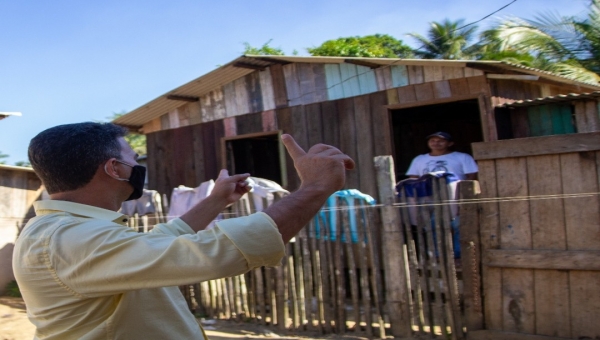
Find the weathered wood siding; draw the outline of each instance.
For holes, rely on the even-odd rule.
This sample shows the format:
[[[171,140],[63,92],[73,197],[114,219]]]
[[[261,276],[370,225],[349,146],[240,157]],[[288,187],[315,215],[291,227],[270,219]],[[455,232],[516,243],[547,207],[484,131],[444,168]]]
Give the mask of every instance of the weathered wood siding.
[[[0,166],[0,294],[3,293],[5,287],[8,282],[14,279],[12,268],[12,252],[16,238],[21,227],[26,223],[28,219],[34,216],[32,204],[39,199],[42,193],[42,189],[41,182],[33,171]]]
[[[321,142],[336,146],[355,159],[357,163],[357,170],[348,173],[347,188],[358,189],[373,196],[377,194],[374,178],[373,156],[391,154],[391,142],[386,93],[380,91],[369,95],[284,108],[256,113],[236,116],[195,125],[153,132],[147,135],[149,187],[170,196],[172,189],[180,185],[194,187],[207,180],[216,178],[222,165],[221,138],[256,133],[280,130],[284,133],[292,134],[299,144],[305,148]],[[300,184],[291,160],[288,156],[286,166],[288,170],[288,189],[295,189]]]
[[[502,332],[521,333],[513,339],[529,339],[526,335],[539,335],[561,338],[595,338],[600,336],[600,324],[596,321],[600,312],[600,298],[597,294],[600,282],[600,273],[597,261],[600,251],[600,132],[517,139],[487,143],[473,144],[474,156],[479,165],[482,197],[481,210],[481,238],[485,327],[487,331],[472,337],[476,339],[505,338]]]
[[[431,84],[417,88],[417,99],[422,100],[429,98],[445,98],[463,93],[484,92],[488,95],[489,91],[482,71],[464,67],[405,65],[397,65],[385,66],[373,69],[364,66],[344,63],[338,64],[292,63],[285,65],[274,65],[262,71],[257,71],[222,86],[200,97],[198,102],[183,104],[178,108],[144,125],[143,131],[147,134],[157,131],[176,128],[250,113],[263,112],[279,108],[310,104],[347,98],[425,83]],[[393,95],[390,104],[404,103],[402,96]],[[475,76],[477,81],[465,80]]]

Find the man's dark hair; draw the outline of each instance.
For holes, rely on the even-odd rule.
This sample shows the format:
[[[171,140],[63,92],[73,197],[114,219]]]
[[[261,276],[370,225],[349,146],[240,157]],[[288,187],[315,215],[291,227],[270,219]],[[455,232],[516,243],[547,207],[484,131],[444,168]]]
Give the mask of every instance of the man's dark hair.
[[[120,126],[109,123],[102,123],[86,122],[81,123],[61,125],[50,128],[40,133],[31,140],[28,151],[28,157],[33,168],[44,184],[48,193],[50,194],[75,190],[84,186],[90,182],[96,172],[99,165],[111,158],[120,158],[121,148],[118,138],[127,135],[127,130]]]

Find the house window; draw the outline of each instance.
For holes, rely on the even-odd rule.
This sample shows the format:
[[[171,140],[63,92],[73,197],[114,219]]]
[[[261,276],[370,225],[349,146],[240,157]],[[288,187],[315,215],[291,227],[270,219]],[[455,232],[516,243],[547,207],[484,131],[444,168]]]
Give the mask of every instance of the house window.
[[[267,133],[244,135],[223,139],[224,143],[226,169],[232,174],[249,173],[254,177],[258,177],[263,178],[277,182],[283,187],[287,185],[284,154],[283,146],[280,142],[280,132],[274,133]]]
[[[573,116],[573,109],[571,105],[557,104],[545,104],[547,105],[531,106],[527,108],[528,120],[530,132],[531,136],[540,136],[575,133],[575,126]]]

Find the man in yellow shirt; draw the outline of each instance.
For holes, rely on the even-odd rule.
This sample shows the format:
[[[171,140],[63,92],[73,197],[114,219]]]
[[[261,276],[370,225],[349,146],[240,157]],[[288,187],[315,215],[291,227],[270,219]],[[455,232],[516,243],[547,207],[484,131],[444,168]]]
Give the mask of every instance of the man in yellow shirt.
[[[284,246],[318,211],[329,196],[344,186],[346,169],[354,168],[353,160],[332,146],[317,144],[306,153],[289,134],[281,136],[302,181],[298,190],[259,213],[245,217],[218,222],[215,228],[203,230],[225,207],[237,200],[249,190],[245,181],[250,174],[230,175],[222,169],[211,195],[180,217],[154,227],[150,233],[139,234],[126,227],[128,217],[117,212],[125,200],[137,198],[142,193],[145,169],[137,164],[137,156],[124,139],[125,129],[112,124],[80,123],[58,126],[45,130],[32,139],[29,148],[29,159],[37,174],[42,180],[52,200],[35,202],[36,216],[25,227],[16,242],[13,258],[14,273],[26,304],[29,318],[36,327],[36,339],[202,339],[207,338],[188,308],[177,286],[207,280],[237,275],[261,266],[277,266],[284,253]]]

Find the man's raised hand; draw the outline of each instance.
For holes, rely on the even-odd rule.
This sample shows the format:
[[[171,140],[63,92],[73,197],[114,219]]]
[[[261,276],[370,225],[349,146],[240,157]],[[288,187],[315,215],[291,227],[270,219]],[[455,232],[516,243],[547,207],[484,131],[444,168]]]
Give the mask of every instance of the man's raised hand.
[[[224,200],[228,204],[233,203],[240,199],[243,195],[251,190],[251,186],[249,186],[247,180],[250,174],[238,174],[229,176],[227,169],[222,169],[215,183],[215,185],[211,193],[211,196],[215,196]]]
[[[338,149],[332,146],[324,144],[317,144],[311,147],[307,152],[298,145],[291,135],[284,133],[281,137],[283,143],[294,162],[294,165],[301,180],[301,188],[308,188],[316,190],[322,190],[330,194],[338,190],[342,189],[345,183],[345,171],[353,169],[355,165],[354,161],[347,155],[343,153]]]

